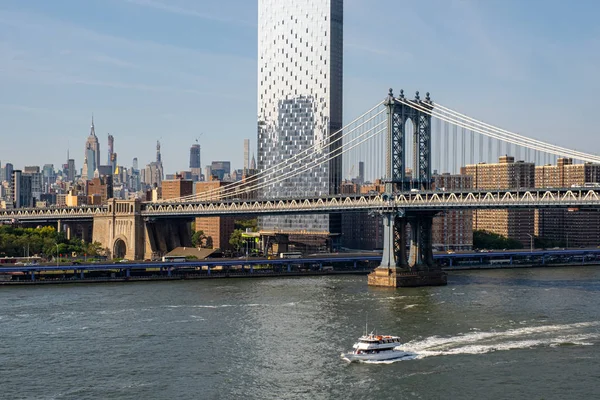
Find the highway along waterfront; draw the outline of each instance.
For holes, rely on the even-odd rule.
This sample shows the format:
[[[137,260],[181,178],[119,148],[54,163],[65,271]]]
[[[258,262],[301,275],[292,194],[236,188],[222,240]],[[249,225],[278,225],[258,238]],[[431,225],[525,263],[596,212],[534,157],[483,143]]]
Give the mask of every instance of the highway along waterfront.
[[[2,399],[166,399],[274,398],[415,399],[461,398],[470,399],[589,399],[598,397],[598,360],[600,356],[600,267],[573,267],[460,271],[449,274],[449,286],[406,289],[375,288],[366,286],[366,276],[344,275],[295,278],[152,282],[135,284],[10,286],[0,287],[0,368]],[[406,350],[416,354],[414,359],[387,364],[347,363],[340,358],[364,331],[367,318],[370,331],[400,336]]]

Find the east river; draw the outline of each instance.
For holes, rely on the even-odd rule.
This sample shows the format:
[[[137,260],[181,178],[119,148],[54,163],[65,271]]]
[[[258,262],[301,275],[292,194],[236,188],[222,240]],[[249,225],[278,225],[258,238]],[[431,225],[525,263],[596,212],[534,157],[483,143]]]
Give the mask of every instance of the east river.
[[[379,289],[366,286],[366,276],[335,276],[296,278],[237,279],[120,284],[55,285],[0,288],[0,399],[427,399],[600,399],[600,267],[572,267],[452,272],[447,287],[404,289]],[[367,318],[371,331],[402,336],[406,349],[417,354],[415,359],[386,364],[349,364],[339,358],[364,331]]]

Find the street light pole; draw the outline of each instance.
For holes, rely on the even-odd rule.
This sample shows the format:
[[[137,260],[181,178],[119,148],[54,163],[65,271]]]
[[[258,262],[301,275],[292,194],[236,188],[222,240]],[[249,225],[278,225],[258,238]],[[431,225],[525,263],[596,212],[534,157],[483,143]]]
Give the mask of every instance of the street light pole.
[[[533,235],[532,235],[528,233],[527,234],[530,238],[530,252],[533,252]]]
[[[56,265],[58,268],[59,262],[59,246],[57,242],[56,244],[57,251],[56,256]]]

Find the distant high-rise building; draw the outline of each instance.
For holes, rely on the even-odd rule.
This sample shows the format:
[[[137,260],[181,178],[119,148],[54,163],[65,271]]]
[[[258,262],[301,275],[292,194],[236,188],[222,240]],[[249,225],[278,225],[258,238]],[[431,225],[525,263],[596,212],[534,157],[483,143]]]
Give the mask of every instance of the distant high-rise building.
[[[248,139],[244,139],[244,154],[243,169],[249,169],[250,167],[249,163],[250,161],[249,157],[250,151],[250,140]]]
[[[111,155],[113,154],[114,150],[114,139],[113,135],[109,134],[108,135],[108,158],[107,162],[108,161],[107,165],[111,165],[111,160],[112,162]]]
[[[95,129],[93,116],[91,126],[90,133],[86,141],[85,150],[84,166],[83,167],[82,174],[84,179],[93,179],[95,171],[99,168],[100,164],[100,147],[98,139],[95,133]]]
[[[68,182],[73,182],[75,179],[76,172],[75,161],[74,159],[68,159],[67,162],[67,178]]]
[[[161,150],[161,146],[160,141],[157,140],[156,149],[156,162],[158,163],[162,163]]]
[[[11,186],[11,190],[13,205],[14,208],[18,208],[33,207],[33,199],[31,189],[31,176],[23,174],[21,170],[14,170],[12,175]]]
[[[194,176],[193,180],[199,180],[202,174],[201,167],[201,148],[200,144],[196,143],[191,146],[190,151],[190,160],[189,164],[190,170],[193,176]]]
[[[308,149],[313,158],[305,160],[298,169],[320,156],[341,146],[341,142],[331,143],[333,134],[342,127],[343,42],[343,0],[259,0],[258,11],[259,22],[258,45],[258,168],[262,172]],[[263,176],[263,183],[268,184],[263,190],[263,196],[268,198],[287,197],[324,196],[338,192],[341,181],[341,157],[337,157],[321,165],[284,181],[269,185],[270,176]],[[321,215],[299,216],[292,215],[283,217],[261,217],[259,223],[264,229],[299,230],[340,232],[341,222],[339,215]]]
[[[138,166],[138,159],[139,158],[135,157],[132,162],[132,167],[134,170],[138,170],[139,169]]]
[[[364,182],[365,177],[364,173],[365,171],[364,167],[364,163],[363,161],[359,161],[359,171],[358,178],[359,184],[363,184]]]
[[[35,201],[39,200],[44,192],[43,175],[40,171],[40,166],[25,166],[22,172],[22,179],[27,176],[29,180],[28,186],[29,184],[30,195],[32,198],[32,205],[35,204]]]
[[[4,173],[6,174],[2,177],[0,177],[1,180],[4,180],[10,182],[12,178],[14,169],[13,164],[9,163],[7,163],[4,168]]]
[[[211,170],[212,176],[216,176],[219,180],[223,180],[225,177],[230,175],[231,171],[231,165],[230,161],[213,161],[211,164]]]
[[[156,161],[148,164],[145,169],[144,179],[144,183],[151,187],[161,187],[164,176],[162,161],[161,152],[161,148],[160,141],[157,141],[156,148]]]

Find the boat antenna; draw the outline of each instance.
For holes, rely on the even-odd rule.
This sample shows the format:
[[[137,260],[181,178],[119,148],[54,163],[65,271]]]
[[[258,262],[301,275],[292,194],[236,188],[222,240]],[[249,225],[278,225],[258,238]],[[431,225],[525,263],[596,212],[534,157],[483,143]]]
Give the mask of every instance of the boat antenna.
[[[368,335],[368,311],[366,314],[365,330],[365,336]]]

